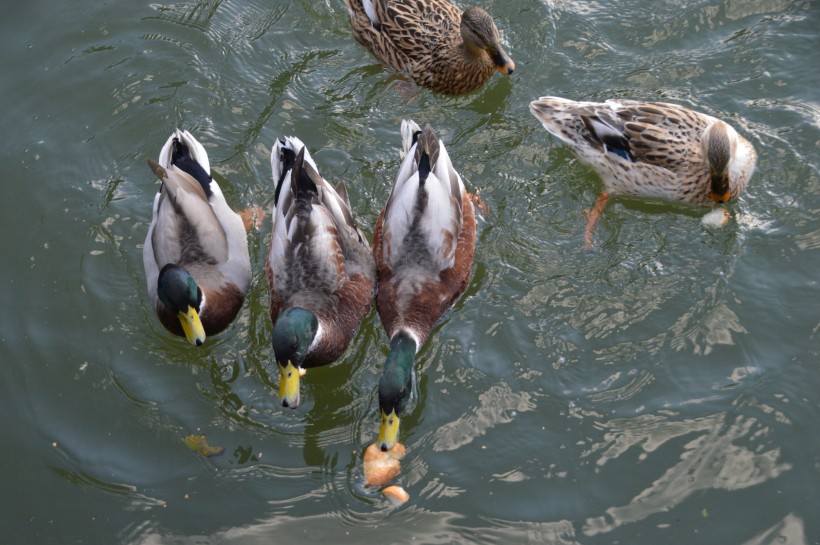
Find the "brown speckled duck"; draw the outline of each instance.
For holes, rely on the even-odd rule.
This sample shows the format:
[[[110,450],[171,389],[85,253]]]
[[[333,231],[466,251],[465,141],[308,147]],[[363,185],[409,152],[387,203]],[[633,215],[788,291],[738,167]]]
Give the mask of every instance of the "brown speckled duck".
[[[240,216],[229,207],[216,181],[211,177],[208,157],[202,145],[187,131],[176,130],[167,140],[160,153],[158,162],[148,159],[149,165],[162,184],[154,199],[152,219],[144,245],[143,257],[148,289],[152,304],[162,324],[174,334],[186,337],[192,344],[202,345],[207,337],[223,330],[232,322],[242,305],[250,284],[251,269],[245,227]]]
[[[345,0],[348,9],[355,38],[374,53],[378,59],[396,70],[410,75],[417,84],[448,94],[463,94],[481,87],[496,70],[509,75],[514,71],[515,65],[501,46],[499,33],[492,18],[487,11],[479,7],[471,7],[464,11],[444,0]]]
[[[609,194],[664,199],[699,205],[725,202],[741,193],[754,172],[756,161],[756,153],[751,143],[740,135],[728,124],[714,117],[673,104],[644,102],[629,100],[608,100],[603,103],[574,101],[557,97],[542,97],[530,103],[530,110],[549,132],[567,144],[579,160],[601,175],[605,188],[590,214],[586,237],[589,245],[595,220],[601,213]]]
[[[266,266],[266,272],[270,290],[270,314],[273,325],[272,344],[279,371],[282,406],[294,408],[300,404],[300,376],[306,368],[329,364],[341,356],[372,305],[375,280],[375,263],[368,242],[354,220],[345,187],[342,182],[334,189],[319,173],[316,165],[302,142],[293,136],[276,141],[272,149],[271,162],[275,187],[272,236]]]

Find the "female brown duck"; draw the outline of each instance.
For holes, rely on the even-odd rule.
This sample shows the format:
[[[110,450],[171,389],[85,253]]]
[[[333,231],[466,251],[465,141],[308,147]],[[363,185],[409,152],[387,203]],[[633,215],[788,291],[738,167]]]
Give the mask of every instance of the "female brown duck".
[[[461,94],[480,88],[496,70],[508,75],[513,73],[515,66],[500,44],[499,33],[490,14],[480,7],[471,7],[462,13],[460,9],[444,0],[345,0],[349,12],[354,35],[358,41],[370,49],[379,60],[399,71],[410,75],[417,84],[448,94]]]

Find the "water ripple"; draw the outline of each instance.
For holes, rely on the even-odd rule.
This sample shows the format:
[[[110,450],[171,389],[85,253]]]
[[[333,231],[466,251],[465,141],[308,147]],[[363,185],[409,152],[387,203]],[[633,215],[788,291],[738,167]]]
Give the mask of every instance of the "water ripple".
[[[207,29],[223,0],[204,0],[206,1],[172,3],[168,4],[152,4],[151,7],[157,11],[159,19],[172,23],[191,27],[203,31]]]
[[[487,432],[491,428],[514,421],[516,412],[525,412],[534,410],[536,406],[532,395],[526,392],[515,392],[506,384],[502,383],[494,386],[478,396],[479,405],[470,412],[461,416],[456,420],[442,426],[434,433],[433,450],[437,452],[454,450],[470,443]]]
[[[791,463],[781,461],[781,447],[768,447],[763,439],[771,432],[755,418],[740,416],[734,418],[725,412],[705,417],[676,421],[662,415],[644,415],[631,419],[619,419],[599,424],[605,432],[603,442],[593,445],[583,456],[588,457],[600,452],[600,456],[594,462],[600,467],[623,455],[635,445],[643,450],[637,458],[642,461],[674,438],[696,435],[685,444],[678,463],[674,465],[625,505],[606,508],[606,515],[588,518],[583,527],[584,534],[590,536],[611,531],[624,524],[642,520],[654,514],[666,511],[684,501],[697,491],[707,489],[737,490],[753,486],[774,478],[793,467]],[[744,439],[749,445],[736,444]]]
[[[307,543],[331,542],[341,544],[359,544],[364,542],[388,540],[392,543],[409,543],[420,540],[424,543],[436,544],[455,543],[521,543],[525,541],[547,545],[578,545],[574,528],[569,520],[551,522],[513,522],[502,520],[489,519],[478,524],[472,522],[469,517],[457,513],[445,511],[438,512],[409,507],[392,515],[392,508],[372,514],[359,514],[356,532],[338,528],[337,515],[330,513],[302,516],[281,514],[246,525],[234,527],[207,535],[179,535],[155,533],[144,536],[138,545],[195,545],[204,541],[228,544],[253,545],[270,543],[273,536],[301,536]]]
[[[806,535],[804,522],[802,518],[790,513],[771,527],[765,530],[753,538],[743,543],[743,545],[805,545],[809,543]]]

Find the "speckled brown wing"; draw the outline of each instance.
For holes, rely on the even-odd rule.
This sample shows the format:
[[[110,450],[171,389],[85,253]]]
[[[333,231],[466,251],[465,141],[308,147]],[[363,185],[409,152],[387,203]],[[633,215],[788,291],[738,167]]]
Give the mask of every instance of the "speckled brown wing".
[[[383,63],[399,71],[410,72],[411,66],[408,57],[400,50],[394,47],[389,34],[381,30],[381,25],[375,26],[368,17],[362,5],[362,0],[345,0],[349,13],[353,34],[357,41],[369,49]],[[383,13],[379,16],[380,20],[385,17]]]
[[[574,101],[558,97],[545,96],[530,103],[531,112],[548,131],[566,143],[580,161],[594,169],[601,176],[608,194],[675,200],[691,204],[708,204],[740,195],[754,171],[757,155],[751,143],[730,126],[714,117],[673,104],[656,102],[650,103],[622,100],[609,100],[603,103]],[[727,191],[712,185],[722,177],[724,185],[728,180]]]
[[[471,91],[483,85],[497,69],[485,47],[492,47],[500,51],[498,32],[489,14],[482,9],[480,17],[472,16],[469,23],[471,30],[479,25],[482,38],[474,37],[470,45],[466,44],[462,35],[461,26],[464,13],[457,7],[443,0],[372,0],[373,13],[368,17],[363,0],[345,0],[349,12],[354,35],[358,41],[370,49],[381,61],[395,69],[412,77],[416,83],[444,93],[459,94]],[[511,73],[515,65],[507,58],[503,72]]]
[[[385,13],[386,19],[383,25],[383,32],[387,35],[394,46],[404,52],[409,58],[430,60],[438,49],[447,47],[449,43],[460,42],[460,31],[461,11],[451,4],[437,1],[421,2],[401,0],[381,0],[386,6]]]
[[[361,0],[345,0],[350,14],[351,22],[356,39],[371,50],[381,61],[395,69],[415,76],[428,68],[433,59],[434,52],[446,41],[450,41],[459,35],[460,10],[448,3],[439,1],[377,0],[373,2],[378,24],[372,22],[365,11]]]
[[[631,150],[636,160],[644,162],[673,171],[680,170],[688,162],[702,162],[702,155],[699,138],[707,126],[708,117],[671,104],[628,102],[624,101],[616,113],[623,123],[625,135],[629,141]]]

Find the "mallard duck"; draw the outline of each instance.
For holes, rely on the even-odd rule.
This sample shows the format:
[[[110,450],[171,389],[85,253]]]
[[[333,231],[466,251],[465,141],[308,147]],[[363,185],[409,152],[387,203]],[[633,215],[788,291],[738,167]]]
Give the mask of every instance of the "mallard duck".
[[[390,347],[378,387],[381,418],[378,443],[383,452],[393,448],[398,439],[400,419],[410,397],[415,355],[422,346],[436,322],[455,302],[467,286],[473,261],[476,239],[476,221],[473,203],[443,144],[428,124],[422,132],[413,121],[404,121],[402,125],[403,145],[407,151],[387,202],[379,217],[374,232],[374,252],[378,275],[377,309],[390,341]]]
[[[306,368],[329,364],[340,357],[372,304],[375,280],[375,264],[368,242],[353,217],[345,185],[341,181],[335,190],[319,173],[316,165],[303,143],[296,137],[288,137],[276,141],[272,149],[271,160],[275,190],[272,237],[266,264],[266,272],[270,290],[270,314],[273,325],[272,344],[280,375],[280,396],[283,406],[294,408],[300,404],[300,377]]]
[[[602,211],[609,194],[665,199],[698,205],[726,202],[743,191],[755,168],[757,154],[750,142],[738,134],[734,128],[719,119],[674,104],[645,102],[629,100],[608,100],[604,103],[578,102],[556,97],[542,97],[530,103],[530,110],[549,132],[567,144],[579,160],[593,169],[602,177],[605,189],[592,211],[587,229],[587,242],[591,240],[592,226]]]
[[[207,337],[223,330],[232,322],[242,305],[250,284],[251,269],[245,228],[242,219],[229,207],[217,182],[211,177],[209,162],[205,148],[187,131],[175,130],[161,150],[158,162],[149,158],[147,162],[162,184],[154,199],[152,219],[144,245],[143,260],[151,302],[162,324],[174,334],[184,336],[194,345],[202,345]]]
[[[345,0],[355,37],[361,44],[370,49],[379,60],[400,72],[409,74],[416,83],[444,93],[459,94],[477,89],[487,81],[496,69],[505,74],[513,74],[515,65],[501,46],[499,33],[492,18],[487,11],[479,7],[471,7],[462,13],[460,9],[444,0]]]

